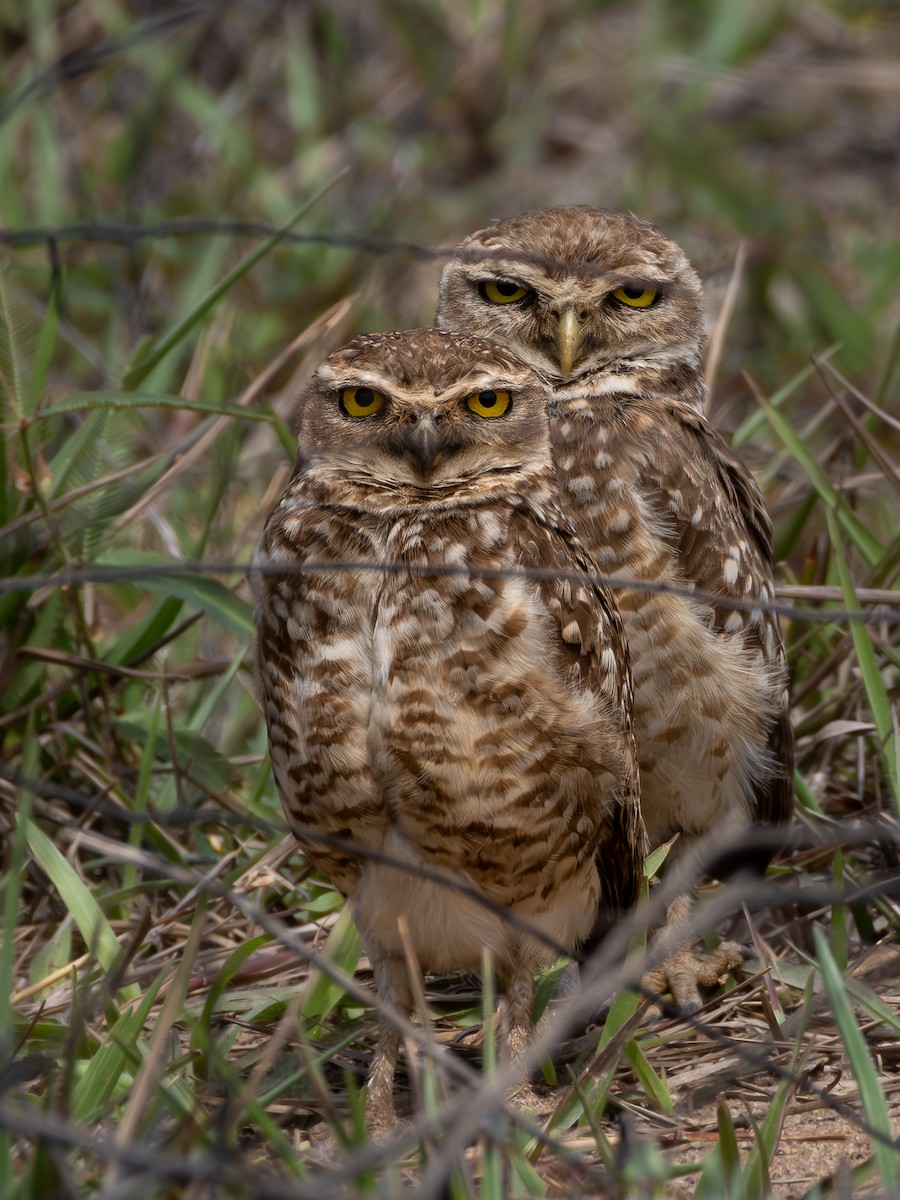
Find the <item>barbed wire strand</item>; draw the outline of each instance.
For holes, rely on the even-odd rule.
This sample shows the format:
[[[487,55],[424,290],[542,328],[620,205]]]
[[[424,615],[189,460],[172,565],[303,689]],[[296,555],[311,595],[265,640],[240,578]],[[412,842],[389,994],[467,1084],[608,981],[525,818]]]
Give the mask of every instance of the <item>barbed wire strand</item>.
[[[105,566],[101,564],[63,569],[47,574],[29,574],[0,577],[0,595],[107,583],[153,581],[186,576],[215,576],[242,575],[253,577],[285,578],[327,572],[428,577],[469,577],[487,580],[523,580],[590,585],[611,590],[671,595],[705,607],[723,608],[748,614],[763,611],[794,620],[826,624],[850,622],[900,624],[900,615],[891,611],[900,605],[900,589],[867,589],[862,592],[862,602],[881,606],[874,609],[818,609],[766,600],[754,595],[738,598],[671,583],[589,571],[515,567],[498,567],[487,564],[376,562],[364,560],[310,560],[288,566],[217,561],[180,560],[169,563]],[[838,595],[837,589],[820,598],[825,604]],[[802,594],[801,587],[788,585],[788,594]]]

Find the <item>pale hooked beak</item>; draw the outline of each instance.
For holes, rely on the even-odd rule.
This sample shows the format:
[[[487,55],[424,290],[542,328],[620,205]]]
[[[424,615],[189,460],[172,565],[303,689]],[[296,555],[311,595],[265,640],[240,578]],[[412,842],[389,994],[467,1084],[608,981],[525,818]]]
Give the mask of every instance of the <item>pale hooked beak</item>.
[[[438,451],[438,432],[433,416],[427,412],[421,415],[406,435],[405,440],[406,447],[410,450],[415,458],[423,476],[429,473],[434,464]]]
[[[583,333],[579,319],[573,310],[569,309],[561,317],[558,324],[556,337],[560,369],[563,376],[569,375],[581,349],[583,341]]]

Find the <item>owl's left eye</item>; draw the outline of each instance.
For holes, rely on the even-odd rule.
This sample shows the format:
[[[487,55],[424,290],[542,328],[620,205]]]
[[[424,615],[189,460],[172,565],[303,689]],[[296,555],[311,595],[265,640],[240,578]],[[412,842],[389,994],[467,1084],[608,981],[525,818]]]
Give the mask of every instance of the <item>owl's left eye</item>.
[[[343,388],[340,393],[340,406],[347,416],[356,418],[370,416],[377,412],[384,406],[386,399],[383,394],[371,388],[365,387]]]
[[[486,418],[503,417],[509,410],[512,403],[511,392],[504,390],[487,389],[468,396],[466,402],[468,409],[477,416]]]
[[[658,291],[654,288],[646,288],[640,285],[631,286],[626,284],[615,289],[612,294],[614,299],[627,306],[637,308],[645,308],[650,306],[658,299]]]
[[[488,279],[480,282],[478,288],[480,295],[490,303],[500,305],[514,303],[526,297],[529,293],[529,289],[513,281],[498,279]]]

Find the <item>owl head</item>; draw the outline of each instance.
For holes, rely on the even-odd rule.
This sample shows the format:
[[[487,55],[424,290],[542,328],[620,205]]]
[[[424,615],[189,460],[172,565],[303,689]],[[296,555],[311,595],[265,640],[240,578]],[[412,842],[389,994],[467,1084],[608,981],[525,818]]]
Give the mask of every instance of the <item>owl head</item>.
[[[442,329],[462,329],[494,338],[515,349],[531,366],[557,381],[623,368],[621,364],[690,359],[699,363],[703,336],[701,284],[682,250],[653,226],[631,215],[580,205],[539,209],[499,221],[465,239],[442,272],[437,324]]]
[[[507,488],[530,472],[551,469],[545,392],[536,374],[510,350],[484,338],[434,330],[415,331],[363,334],[327,358],[317,370],[300,402],[298,428],[298,469],[358,488],[413,492],[420,497],[448,493],[477,481],[482,488],[494,480]]]

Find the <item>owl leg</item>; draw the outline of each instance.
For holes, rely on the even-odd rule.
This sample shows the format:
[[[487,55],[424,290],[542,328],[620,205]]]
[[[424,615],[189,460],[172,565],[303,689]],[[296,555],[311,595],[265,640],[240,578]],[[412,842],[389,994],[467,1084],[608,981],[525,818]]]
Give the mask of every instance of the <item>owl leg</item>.
[[[722,977],[742,963],[743,957],[736,943],[723,941],[706,960],[699,960],[691,950],[691,937],[682,931],[690,915],[692,897],[689,893],[679,897],[669,906],[663,938],[670,944],[674,942],[675,948],[669,952],[661,964],[644,975],[642,982],[644,988],[659,994],[671,993],[675,1005],[684,1012],[696,1012],[702,1005],[698,987],[712,987],[719,983]]]
[[[393,1090],[402,1034],[382,1016],[380,1031],[367,1086],[366,1109],[366,1123],[371,1133],[386,1132],[396,1126],[398,1120],[394,1104]],[[411,1014],[413,1003],[406,962],[399,956],[372,954],[376,992],[380,999],[407,1015]]]
[[[533,1015],[536,986],[533,972],[527,966],[516,966],[505,979],[506,1033],[506,1048],[509,1060],[514,1064],[521,1056],[533,1034]],[[540,1112],[546,1103],[533,1089],[523,1072],[517,1081],[512,1097],[516,1107],[532,1109]]]
[[[527,1044],[532,1031],[535,988],[534,977],[530,970],[518,967],[510,974],[505,986],[505,993],[507,1005],[507,1045],[510,1059],[514,1061],[519,1057]]]

